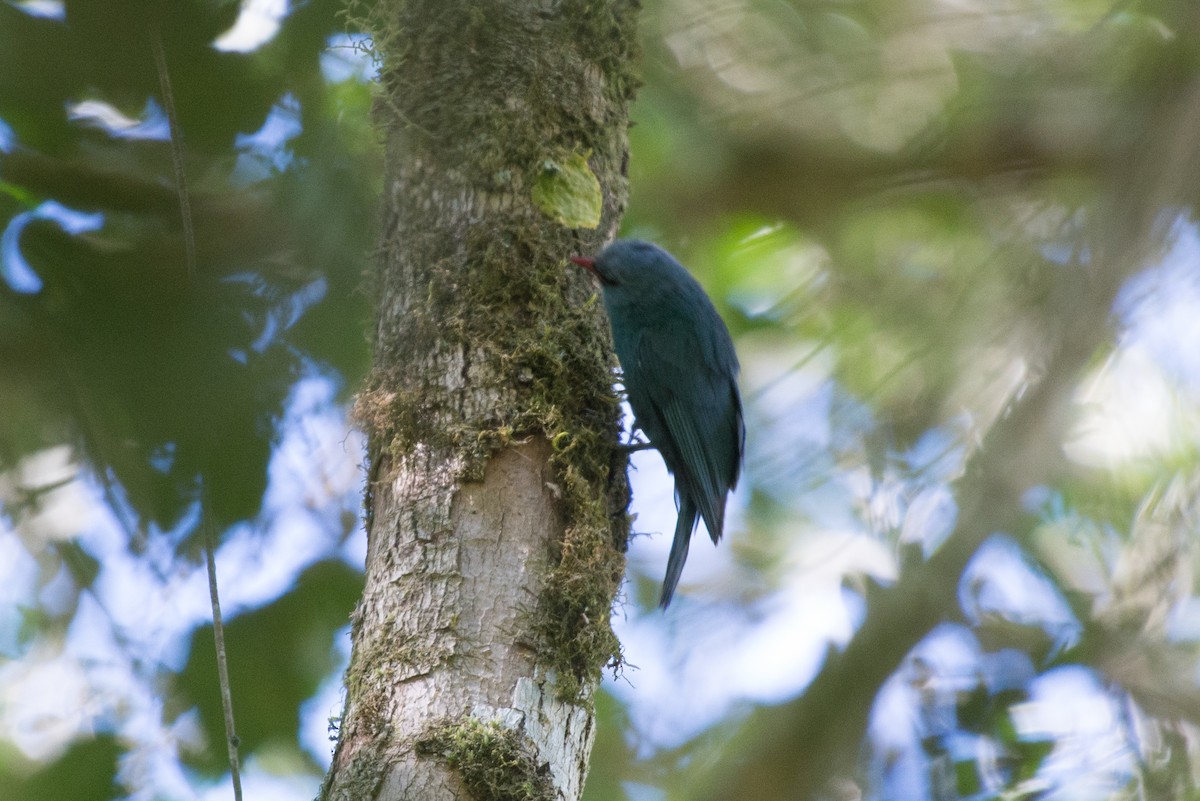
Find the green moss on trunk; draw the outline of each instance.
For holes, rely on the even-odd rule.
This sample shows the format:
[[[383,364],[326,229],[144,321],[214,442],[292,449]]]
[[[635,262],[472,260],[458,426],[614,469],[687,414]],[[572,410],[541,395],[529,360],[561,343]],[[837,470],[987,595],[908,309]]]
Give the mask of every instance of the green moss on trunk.
[[[505,728],[495,721],[484,722],[476,718],[468,718],[460,723],[447,723],[437,726],[417,744],[419,754],[441,757],[457,773],[472,796],[479,801],[553,801],[557,796],[548,774],[548,765],[539,764],[534,756],[534,751],[516,731]]]

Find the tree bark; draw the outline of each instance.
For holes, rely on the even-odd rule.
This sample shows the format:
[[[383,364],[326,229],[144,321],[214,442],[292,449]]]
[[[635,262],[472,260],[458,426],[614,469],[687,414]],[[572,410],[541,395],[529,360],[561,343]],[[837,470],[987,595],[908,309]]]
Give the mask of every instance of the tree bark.
[[[336,752],[321,796],[326,799],[579,798],[594,734],[591,698],[604,665],[621,658],[608,619],[622,574],[628,529],[624,455],[618,448],[620,408],[611,388],[612,359],[605,323],[590,282],[565,264],[568,254],[593,251],[614,233],[624,208],[627,110],[633,91],[635,2],[463,2],[395,0],[350,7],[371,28],[382,69],[377,115],[385,137],[385,180],[375,296],[377,304],[374,371],[355,408],[369,438],[366,587],[353,621],[353,649]],[[537,194],[544,181],[585,162],[585,197],[589,171],[603,192],[598,224],[566,214]]]

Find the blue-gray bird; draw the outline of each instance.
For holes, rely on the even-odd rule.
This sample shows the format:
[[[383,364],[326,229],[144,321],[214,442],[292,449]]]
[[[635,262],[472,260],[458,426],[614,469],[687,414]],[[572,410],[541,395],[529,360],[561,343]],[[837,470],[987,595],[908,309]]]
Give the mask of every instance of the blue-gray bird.
[[[600,281],[630,406],[640,428],[674,477],[678,517],[659,605],[666,609],[678,584],[698,518],[702,518],[715,545],[722,535],[727,495],[736,486],[743,457],[745,433],[737,377],[739,365],[729,332],[700,284],[666,251],[642,240],[617,240],[594,258],[572,257],[571,261],[590,270]]]

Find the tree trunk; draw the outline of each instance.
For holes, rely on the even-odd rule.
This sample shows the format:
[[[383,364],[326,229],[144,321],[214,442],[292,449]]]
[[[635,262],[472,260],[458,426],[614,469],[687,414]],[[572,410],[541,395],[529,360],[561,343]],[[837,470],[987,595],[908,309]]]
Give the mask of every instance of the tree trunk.
[[[572,252],[592,252],[614,233],[624,208],[627,110],[636,82],[632,75],[635,5],[631,0],[459,3],[436,0],[395,0],[350,8],[373,32],[384,87],[376,107],[386,146],[373,373],[357,402],[357,415],[369,435],[371,463],[366,496],[368,551],[364,595],[354,617],[352,654],[336,753],[321,796],[326,799],[579,798],[594,734],[591,697],[605,664],[619,661],[619,646],[609,626],[611,604],[622,576],[627,533],[625,456],[616,448],[621,410],[611,388],[612,359],[605,322],[588,279],[565,262]]]

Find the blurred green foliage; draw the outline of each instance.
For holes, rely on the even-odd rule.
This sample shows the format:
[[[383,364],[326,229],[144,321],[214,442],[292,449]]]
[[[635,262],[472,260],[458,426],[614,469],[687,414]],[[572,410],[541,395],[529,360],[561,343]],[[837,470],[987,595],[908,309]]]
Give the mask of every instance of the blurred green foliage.
[[[212,42],[232,27],[241,9],[237,2],[121,2],[71,0],[59,10],[0,4],[0,179],[0,227],[5,229],[0,291],[0,466],[5,519],[34,560],[32,588],[19,636],[2,646],[13,688],[20,684],[22,658],[36,671],[74,650],[72,627],[105,569],[96,539],[76,539],[104,520],[53,516],[76,486],[117,517],[130,555],[167,583],[197,566],[197,502],[202,492],[217,526],[258,519],[289,396],[301,378],[332,380],[344,401],[366,369],[368,300],[359,290],[373,242],[380,155],[369,117],[370,89],[360,79],[323,77],[322,58],[353,56],[337,1],[308,2],[289,11],[278,34],[250,53],[223,52]],[[338,561],[313,566],[271,603],[229,622],[230,649],[246,753],[292,752],[301,769],[319,775],[322,770],[297,744],[299,706],[337,666],[332,635],[347,624],[362,576]],[[129,741],[121,688],[99,684],[90,705],[99,711],[102,736],[81,740],[45,763],[8,748],[0,759],[0,783],[24,798],[170,797],[144,763],[147,744]],[[227,771],[210,628],[194,633],[182,672],[151,662],[133,672],[165,692],[160,727],[189,726],[190,710],[199,710],[202,748],[184,744],[177,758],[215,777]],[[154,41],[162,43],[183,140],[199,260],[189,276]],[[69,455],[50,479],[38,460],[65,444]],[[17,720],[9,733],[27,737],[30,720]],[[82,661],[96,671],[107,661],[93,656]],[[135,662],[145,656],[132,642],[125,645]],[[113,603],[112,590],[97,590],[101,603]],[[71,584],[66,600],[49,589]]]
[[[80,213],[104,215],[98,230],[72,235],[53,219],[37,218],[12,235],[43,286],[37,293],[20,294],[7,287],[2,299],[6,331],[2,354],[10,424],[0,429],[0,448],[7,464],[69,436],[81,442],[101,474],[118,484],[138,516],[171,527],[204,483],[218,518],[228,523],[254,515],[259,507],[273,432],[268,424],[306,361],[324,364],[353,380],[364,368],[365,299],[356,292],[369,248],[378,173],[370,169],[370,137],[363,99],[355,101],[322,81],[318,62],[338,28],[335,3],[308,3],[287,18],[287,31],[253,54],[223,53],[211,47],[214,38],[232,25],[238,4],[71,2],[62,21],[31,16],[8,5],[0,6],[1,112],[17,143],[0,164],[11,220],[52,200]],[[140,139],[81,116],[79,104],[92,101],[131,119],[162,111],[151,31],[161,34],[187,157],[200,263],[195,276],[187,275],[169,145],[162,137]],[[291,118],[293,138],[257,152],[242,139],[264,128],[273,113]]]

